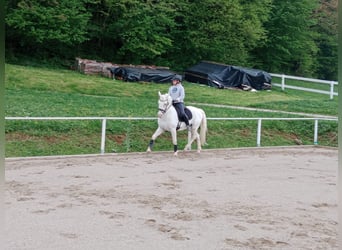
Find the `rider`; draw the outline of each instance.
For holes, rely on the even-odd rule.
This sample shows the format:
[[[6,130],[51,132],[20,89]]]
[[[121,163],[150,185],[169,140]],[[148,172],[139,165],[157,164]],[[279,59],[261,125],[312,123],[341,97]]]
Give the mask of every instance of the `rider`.
[[[179,110],[181,118],[185,123],[187,127],[188,131],[190,129],[191,125],[189,125],[189,120],[184,110],[184,105],[185,91],[183,86],[181,83],[182,79],[180,75],[175,75],[172,80],[172,87],[171,85],[168,92],[172,99],[174,107],[177,109],[175,110]]]

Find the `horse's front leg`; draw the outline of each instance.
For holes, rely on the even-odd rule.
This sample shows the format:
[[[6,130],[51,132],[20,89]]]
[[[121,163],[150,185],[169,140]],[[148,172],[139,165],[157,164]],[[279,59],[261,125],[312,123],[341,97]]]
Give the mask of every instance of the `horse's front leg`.
[[[159,127],[158,127],[154,134],[152,136],[147,149],[147,152],[151,152],[154,144],[154,142],[158,136],[162,134],[165,131]]]
[[[172,129],[170,132],[172,137],[172,141],[174,146],[174,156],[177,156],[178,155],[178,151],[177,138],[177,133],[176,129]]]

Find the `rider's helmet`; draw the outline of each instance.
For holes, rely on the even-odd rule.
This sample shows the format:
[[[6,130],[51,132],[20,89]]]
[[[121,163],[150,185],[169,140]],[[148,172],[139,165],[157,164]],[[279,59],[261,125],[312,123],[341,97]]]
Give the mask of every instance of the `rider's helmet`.
[[[172,78],[172,82],[174,80],[178,80],[180,83],[182,81],[182,77],[179,75],[177,74]]]

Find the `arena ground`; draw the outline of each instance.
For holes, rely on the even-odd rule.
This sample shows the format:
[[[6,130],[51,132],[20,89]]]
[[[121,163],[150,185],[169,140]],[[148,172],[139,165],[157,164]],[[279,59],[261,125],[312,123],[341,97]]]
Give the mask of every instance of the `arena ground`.
[[[338,150],[334,148],[312,147],[249,148],[241,149],[203,150],[201,154],[194,152],[179,152],[178,157],[174,157],[172,152],[137,153],[73,156],[22,158],[9,158],[5,159],[6,177],[5,205],[6,211],[6,235],[5,250],[26,249],[38,250],[77,249],[83,250],[144,249],[154,250],[187,249],[205,250],[238,249],[337,249],[338,214],[337,193]]]

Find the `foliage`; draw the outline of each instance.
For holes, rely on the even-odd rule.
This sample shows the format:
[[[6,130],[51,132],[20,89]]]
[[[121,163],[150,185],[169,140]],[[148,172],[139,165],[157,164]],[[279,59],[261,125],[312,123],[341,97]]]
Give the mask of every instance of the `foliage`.
[[[175,6],[178,10],[175,15],[175,20],[177,24],[174,30],[171,30],[174,45],[165,57],[172,62],[176,70],[182,70],[187,67],[191,66],[201,60],[211,60],[229,64],[242,65],[252,65],[249,62],[249,51],[260,43],[265,33],[262,24],[268,14],[268,4],[270,1],[266,0],[255,2],[247,2],[243,5],[237,0],[204,0],[199,4],[195,1],[190,1],[187,5],[179,3]],[[263,8],[258,7],[263,4]]]
[[[338,0],[329,0],[327,1],[319,1],[321,2],[320,6],[316,10],[314,14],[315,19],[317,19],[317,24],[314,28],[318,34],[317,39],[316,37],[315,41],[318,47],[317,61],[318,61],[317,68],[318,66],[317,74],[318,78],[325,79],[337,80],[338,63],[337,60],[337,37],[338,33],[337,28],[337,11]]]
[[[64,47],[73,46],[77,45],[83,42],[87,39],[87,25],[91,14],[87,12],[84,5],[86,0],[72,1],[65,0],[61,1],[48,1],[41,0],[37,1],[7,1],[7,14],[5,20],[7,27],[7,41],[10,45],[10,49],[15,50],[20,48],[28,53],[34,53],[42,49],[48,51],[56,50],[60,49],[59,53],[61,54]],[[57,54],[56,52],[51,54]]]
[[[122,16],[116,23],[116,30],[119,31],[117,38],[119,38],[122,45],[118,50],[118,54],[120,61],[139,64],[141,63],[154,64],[154,59],[159,57],[171,48],[172,44],[172,39],[170,35],[170,31],[175,25],[173,18],[174,12],[170,5],[171,1],[149,1],[143,2],[135,0],[131,2],[126,1],[121,5],[125,5],[116,7],[121,10],[124,9],[127,11],[122,11]],[[140,58],[139,58],[135,55],[140,55]]]
[[[280,72],[278,73],[292,72],[298,75],[308,75],[313,71],[316,64],[315,58],[317,51],[317,47],[314,41],[316,34],[310,27],[316,25],[316,20],[312,19],[311,16],[315,8],[317,8],[317,0],[290,1],[278,0],[273,0],[273,8],[269,20],[264,24],[268,32],[268,40],[259,52],[258,57],[263,59],[263,65],[267,65],[265,69],[271,72]]]
[[[238,25],[242,20],[242,12],[241,7],[236,0],[231,0],[227,1],[221,0],[217,1],[209,0],[205,0],[199,4],[193,0],[186,8],[179,11],[176,18],[178,26],[173,35],[176,46],[170,56],[170,60],[174,60],[175,64],[182,68],[192,65],[203,59],[226,62],[230,59],[231,63],[243,63],[246,59],[246,52],[243,41],[238,38],[236,34],[243,28]],[[240,53],[238,58],[236,53]]]
[[[287,0],[204,0],[200,1],[176,0],[111,0],[43,1],[5,0],[7,14],[5,19],[6,31],[6,57],[8,62],[19,61],[24,58],[39,58],[45,63],[51,61],[59,62],[72,61],[77,56],[85,58],[131,64],[151,64],[170,67],[176,71],[182,71],[203,59],[239,66],[259,68],[275,73],[282,73],[306,76],[317,76],[330,80],[336,79],[337,69],[337,30],[336,26],[337,0],[305,0],[301,1]]]
[[[150,64],[157,58],[172,46],[172,40],[169,34],[170,29],[174,26],[172,1],[141,1],[137,0],[121,1],[108,0],[106,1],[94,1],[89,4],[90,11],[94,13],[91,25],[89,31],[91,37],[90,42],[90,46],[95,45],[95,48],[99,50],[99,54],[103,57],[108,57],[108,51],[112,52],[110,57],[120,62],[125,63],[139,64],[143,63]]]

